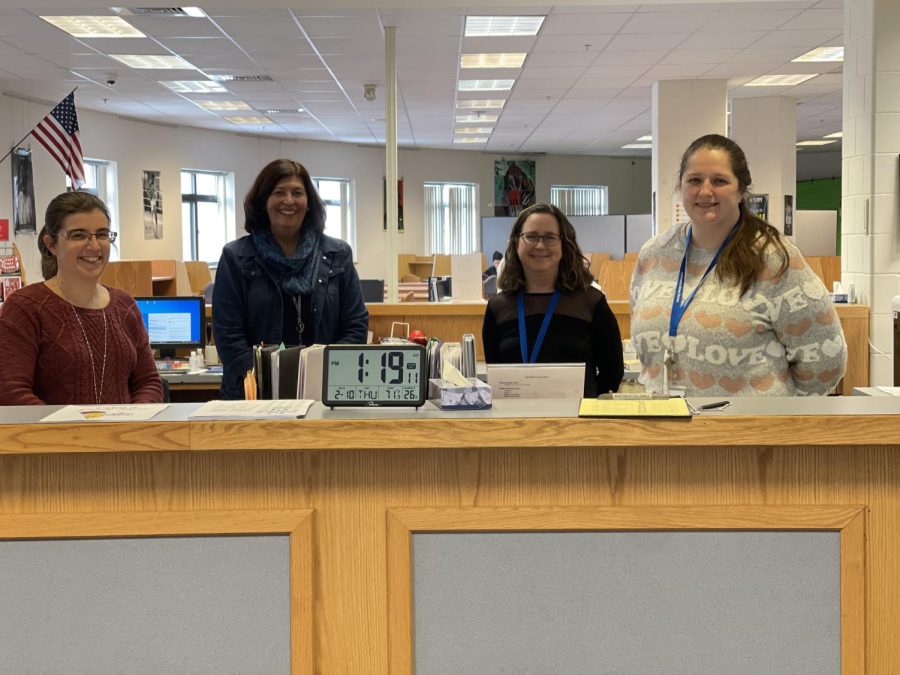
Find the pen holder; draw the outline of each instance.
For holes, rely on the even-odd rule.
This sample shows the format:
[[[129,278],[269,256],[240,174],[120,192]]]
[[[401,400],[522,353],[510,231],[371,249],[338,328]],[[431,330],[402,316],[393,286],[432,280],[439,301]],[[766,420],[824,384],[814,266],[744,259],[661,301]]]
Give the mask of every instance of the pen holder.
[[[429,379],[429,399],[438,407],[443,410],[477,410],[488,409],[492,407],[492,391],[490,386],[475,378],[469,378],[469,386],[459,386],[449,381],[441,379]]]

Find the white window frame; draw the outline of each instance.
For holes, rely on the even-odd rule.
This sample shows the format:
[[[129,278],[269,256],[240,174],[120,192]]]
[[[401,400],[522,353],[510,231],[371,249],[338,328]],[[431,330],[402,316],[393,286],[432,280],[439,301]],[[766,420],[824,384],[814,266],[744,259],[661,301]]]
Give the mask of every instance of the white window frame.
[[[608,215],[609,211],[608,203],[608,186],[600,185],[564,184],[566,185],[551,185],[551,204],[556,205],[566,216],[587,216]]]
[[[326,234],[340,239],[348,243],[354,252],[354,258],[357,258],[356,232],[355,183],[353,179],[336,177],[313,176],[311,179],[316,189],[326,206],[336,206],[340,208],[340,222],[338,228],[326,218]],[[336,200],[322,198],[320,185],[324,182],[338,183],[340,187],[340,198]]]
[[[424,185],[424,216],[426,253],[430,255],[439,254],[468,254],[480,251],[479,224],[479,188],[478,183],[426,181]]]
[[[199,260],[198,222],[196,222],[198,202],[218,204],[217,217],[217,226],[221,228],[220,234],[223,246],[233,239],[233,234],[235,230],[234,221],[234,177],[232,173],[207,169],[196,169],[182,168],[179,175],[180,182],[184,174],[190,174],[194,191],[196,189],[196,175],[210,175],[216,178],[216,195],[201,195],[194,192],[181,194],[182,214],[184,203],[191,203],[191,216],[187,222],[182,222],[182,238],[183,260]],[[218,255],[215,260],[206,260],[214,270],[218,262]]]

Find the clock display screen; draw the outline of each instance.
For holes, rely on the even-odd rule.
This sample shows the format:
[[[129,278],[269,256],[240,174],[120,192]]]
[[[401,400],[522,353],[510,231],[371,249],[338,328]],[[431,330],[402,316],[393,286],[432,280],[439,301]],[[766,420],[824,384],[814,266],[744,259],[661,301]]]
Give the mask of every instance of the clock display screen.
[[[345,403],[379,403],[414,404],[422,397],[423,348],[417,347],[378,346],[365,348],[356,347],[340,348],[330,347],[326,354],[326,388],[323,399],[328,403],[338,404]]]

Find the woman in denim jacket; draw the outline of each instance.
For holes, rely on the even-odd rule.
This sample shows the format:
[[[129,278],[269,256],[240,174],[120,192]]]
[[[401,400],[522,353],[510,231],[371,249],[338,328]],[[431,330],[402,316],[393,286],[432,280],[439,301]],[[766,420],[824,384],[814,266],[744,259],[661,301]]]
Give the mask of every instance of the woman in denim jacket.
[[[291,160],[278,159],[263,168],[244,200],[245,228],[250,234],[226,245],[218,264],[213,294],[213,331],[219,356],[223,364],[222,399],[243,399],[243,378],[252,365],[251,346],[261,344],[366,343],[368,318],[349,244],[324,234],[325,208],[305,167]]]

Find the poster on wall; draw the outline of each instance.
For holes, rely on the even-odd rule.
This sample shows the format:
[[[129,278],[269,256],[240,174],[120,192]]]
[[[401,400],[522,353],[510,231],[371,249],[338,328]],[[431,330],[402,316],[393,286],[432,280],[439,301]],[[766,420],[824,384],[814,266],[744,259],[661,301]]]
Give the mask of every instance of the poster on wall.
[[[163,239],[163,213],[159,171],[143,171],[143,206],[144,240]]]
[[[535,162],[531,160],[494,160],[494,215],[499,217],[516,216],[525,208],[535,203]]]
[[[793,236],[793,195],[784,195],[784,228],[783,232],[785,236]]]
[[[36,226],[33,175],[30,149],[18,148],[13,151],[11,158],[12,163],[11,167],[12,179],[14,223],[14,232],[36,232]]]
[[[768,194],[754,194],[749,196],[748,201],[748,205],[749,211],[763,220],[766,221],[768,217]]]

